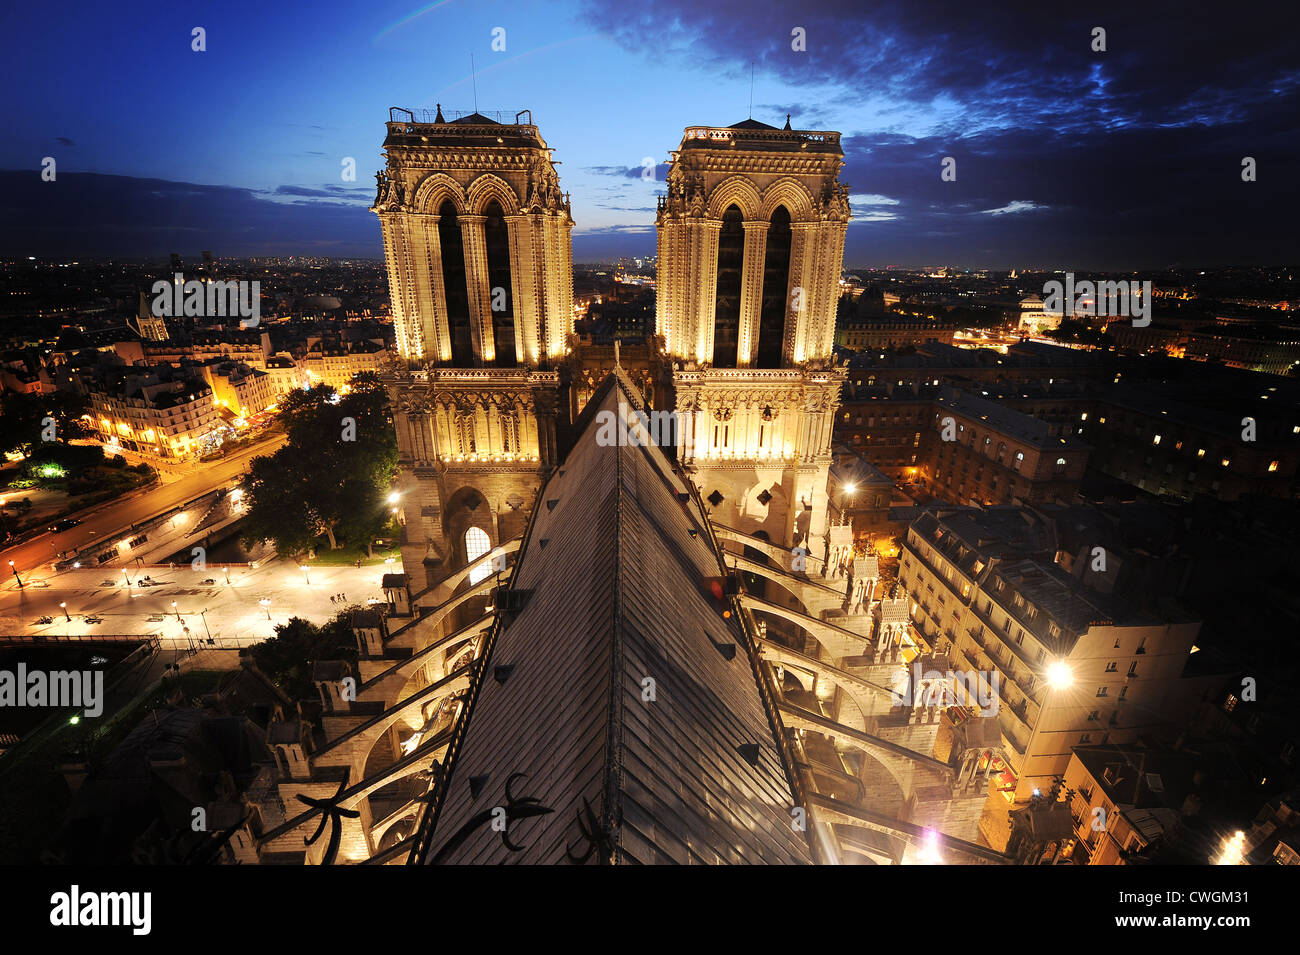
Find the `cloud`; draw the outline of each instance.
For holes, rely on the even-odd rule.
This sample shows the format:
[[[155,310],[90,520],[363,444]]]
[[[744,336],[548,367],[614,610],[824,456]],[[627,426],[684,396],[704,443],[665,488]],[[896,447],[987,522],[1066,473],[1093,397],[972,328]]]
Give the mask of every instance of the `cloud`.
[[[63,146],[74,146],[76,145],[74,141],[66,137],[60,136],[55,139],[56,143]]]
[[[377,220],[364,206],[340,201],[280,201],[249,189],[86,173],[60,172],[56,182],[41,183],[38,171],[0,171],[0,256],[99,257],[165,255],[174,250],[188,255],[209,248],[219,255],[242,256],[301,254],[381,258],[383,251]]]
[[[1006,205],[995,209],[984,210],[981,214],[990,215],[999,215],[1014,214],[1043,209],[1045,207],[1032,201],[1014,200]]]
[[[592,172],[601,175],[612,176],[637,180],[646,179],[645,174],[649,169],[648,165],[640,165],[636,166],[595,166],[583,167],[584,171]],[[670,168],[669,164],[659,163],[654,166],[653,181],[664,182]]]

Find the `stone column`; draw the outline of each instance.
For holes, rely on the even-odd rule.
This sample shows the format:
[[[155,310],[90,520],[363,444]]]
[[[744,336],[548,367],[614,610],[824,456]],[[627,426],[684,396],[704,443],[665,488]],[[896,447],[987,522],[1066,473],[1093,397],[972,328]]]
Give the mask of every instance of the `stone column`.
[[[767,231],[770,223],[764,220],[743,222],[744,236],[743,266],[740,307],[740,329],[737,367],[749,367],[756,358],[758,345]]]
[[[808,337],[811,297],[810,285],[813,279],[812,256],[815,222],[793,222],[791,226],[792,234],[786,307],[786,319],[785,348],[783,352],[783,363],[788,366],[801,364],[809,357]],[[796,300],[796,289],[800,290]]]
[[[534,250],[529,216],[521,214],[505,216],[509,238],[512,297],[515,327],[516,359],[520,364],[536,365],[540,359],[543,337],[534,269]]]
[[[483,364],[495,361],[495,347],[492,322],[491,297],[485,235],[486,216],[465,215],[458,217],[462,232],[471,330],[471,340],[476,359]]]

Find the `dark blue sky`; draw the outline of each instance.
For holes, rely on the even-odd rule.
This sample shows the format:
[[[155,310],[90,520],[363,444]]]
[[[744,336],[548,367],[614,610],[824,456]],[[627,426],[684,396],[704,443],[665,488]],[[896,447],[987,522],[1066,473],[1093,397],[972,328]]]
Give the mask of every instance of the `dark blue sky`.
[[[845,256],[848,266],[952,264],[974,267],[1139,268],[1296,262],[1300,134],[1300,57],[1294,4],[1088,4],[1073,14],[1048,3],[792,3],[763,0],[574,2],[197,3],[143,0],[127,4],[77,3],[7,4],[0,12],[0,125],[0,255],[133,256],[169,253],[382,255],[377,223],[368,211],[389,105],[472,110],[471,53],[477,65],[477,103],[481,110],[529,108],[560,162],[561,183],[573,194],[576,260],[654,250],[653,197],[663,186],[639,175],[648,158],[664,161],[686,125],[734,123],[749,114],[751,62],[755,119],[843,132],[854,213]],[[47,155],[57,160],[57,182],[42,183],[38,170]],[[1240,181],[1244,156],[1258,160],[1258,182]],[[944,156],[957,159],[957,182],[940,181]],[[207,52],[191,51],[191,29],[205,27]],[[1107,52],[1090,49],[1094,26],[1107,29]],[[340,179],[344,157],[356,158],[356,182]],[[790,49],[795,27],[806,30],[806,53]],[[491,48],[496,27],[504,28],[505,51]]]

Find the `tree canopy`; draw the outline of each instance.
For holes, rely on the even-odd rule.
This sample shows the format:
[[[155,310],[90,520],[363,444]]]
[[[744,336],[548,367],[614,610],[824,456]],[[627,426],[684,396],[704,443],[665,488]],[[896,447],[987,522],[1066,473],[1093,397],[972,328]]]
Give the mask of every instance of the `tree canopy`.
[[[317,536],[326,535],[332,550],[340,547],[339,539],[362,546],[382,531],[389,514],[383,498],[397,470],[396,438],[388,411],[386,391],[373,373],[355,376],[351,391],[343,396],[327,385],[292,392],[279,403],[289,441],[273,455],[254,459],[244,483],[248,510],[243,537],[246,542],[272,541],[281,555],[296,556],[311,548]]]

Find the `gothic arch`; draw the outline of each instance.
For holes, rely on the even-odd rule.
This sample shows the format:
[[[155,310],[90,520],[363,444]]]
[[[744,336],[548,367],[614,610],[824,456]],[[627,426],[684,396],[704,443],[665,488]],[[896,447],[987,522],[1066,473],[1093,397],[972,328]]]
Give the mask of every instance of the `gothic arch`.
[[[741,176],[734,176],[725,180],[713,189],[707,205],[707,216],[713,219],[721,219],[726,209],[733,204],[739,208],[745,221],[750,221],[760,218],[760,212],[763,203],[758,190],[748,178]]]
[[[452,559],[448,561],[447,568],[458,570],[468,565],[464,536],[470,527],[476,527],[486,533],[491,546],[496,547],[495,507],[485,494],[476,488],[466,485],[447,498],[443,511],[444,534],[451,547]]]
[[[466,191],[466,204],[472,215],[483,215],[488,204],[494,197],[500,204],[504,215],[509,216],[518,214],[520,210],[518,197],[514,190],[506,181],[491,173],[485,173],[472,180]]]
[[[786,177],[773,182],[764,190],[760,215],[763,220],[770,220],[777,207],[784,205],[790,214],[792,222],[808,221],[814,219],[812,197],[805,186],[794,178]]]
[[[412,207],[418,212],[426,214],[435,214],[444,201],[451,201],[459,216],[466,213],[465,191],[453,177],[443,173],[433,173],[421,181],[416,189]]]

